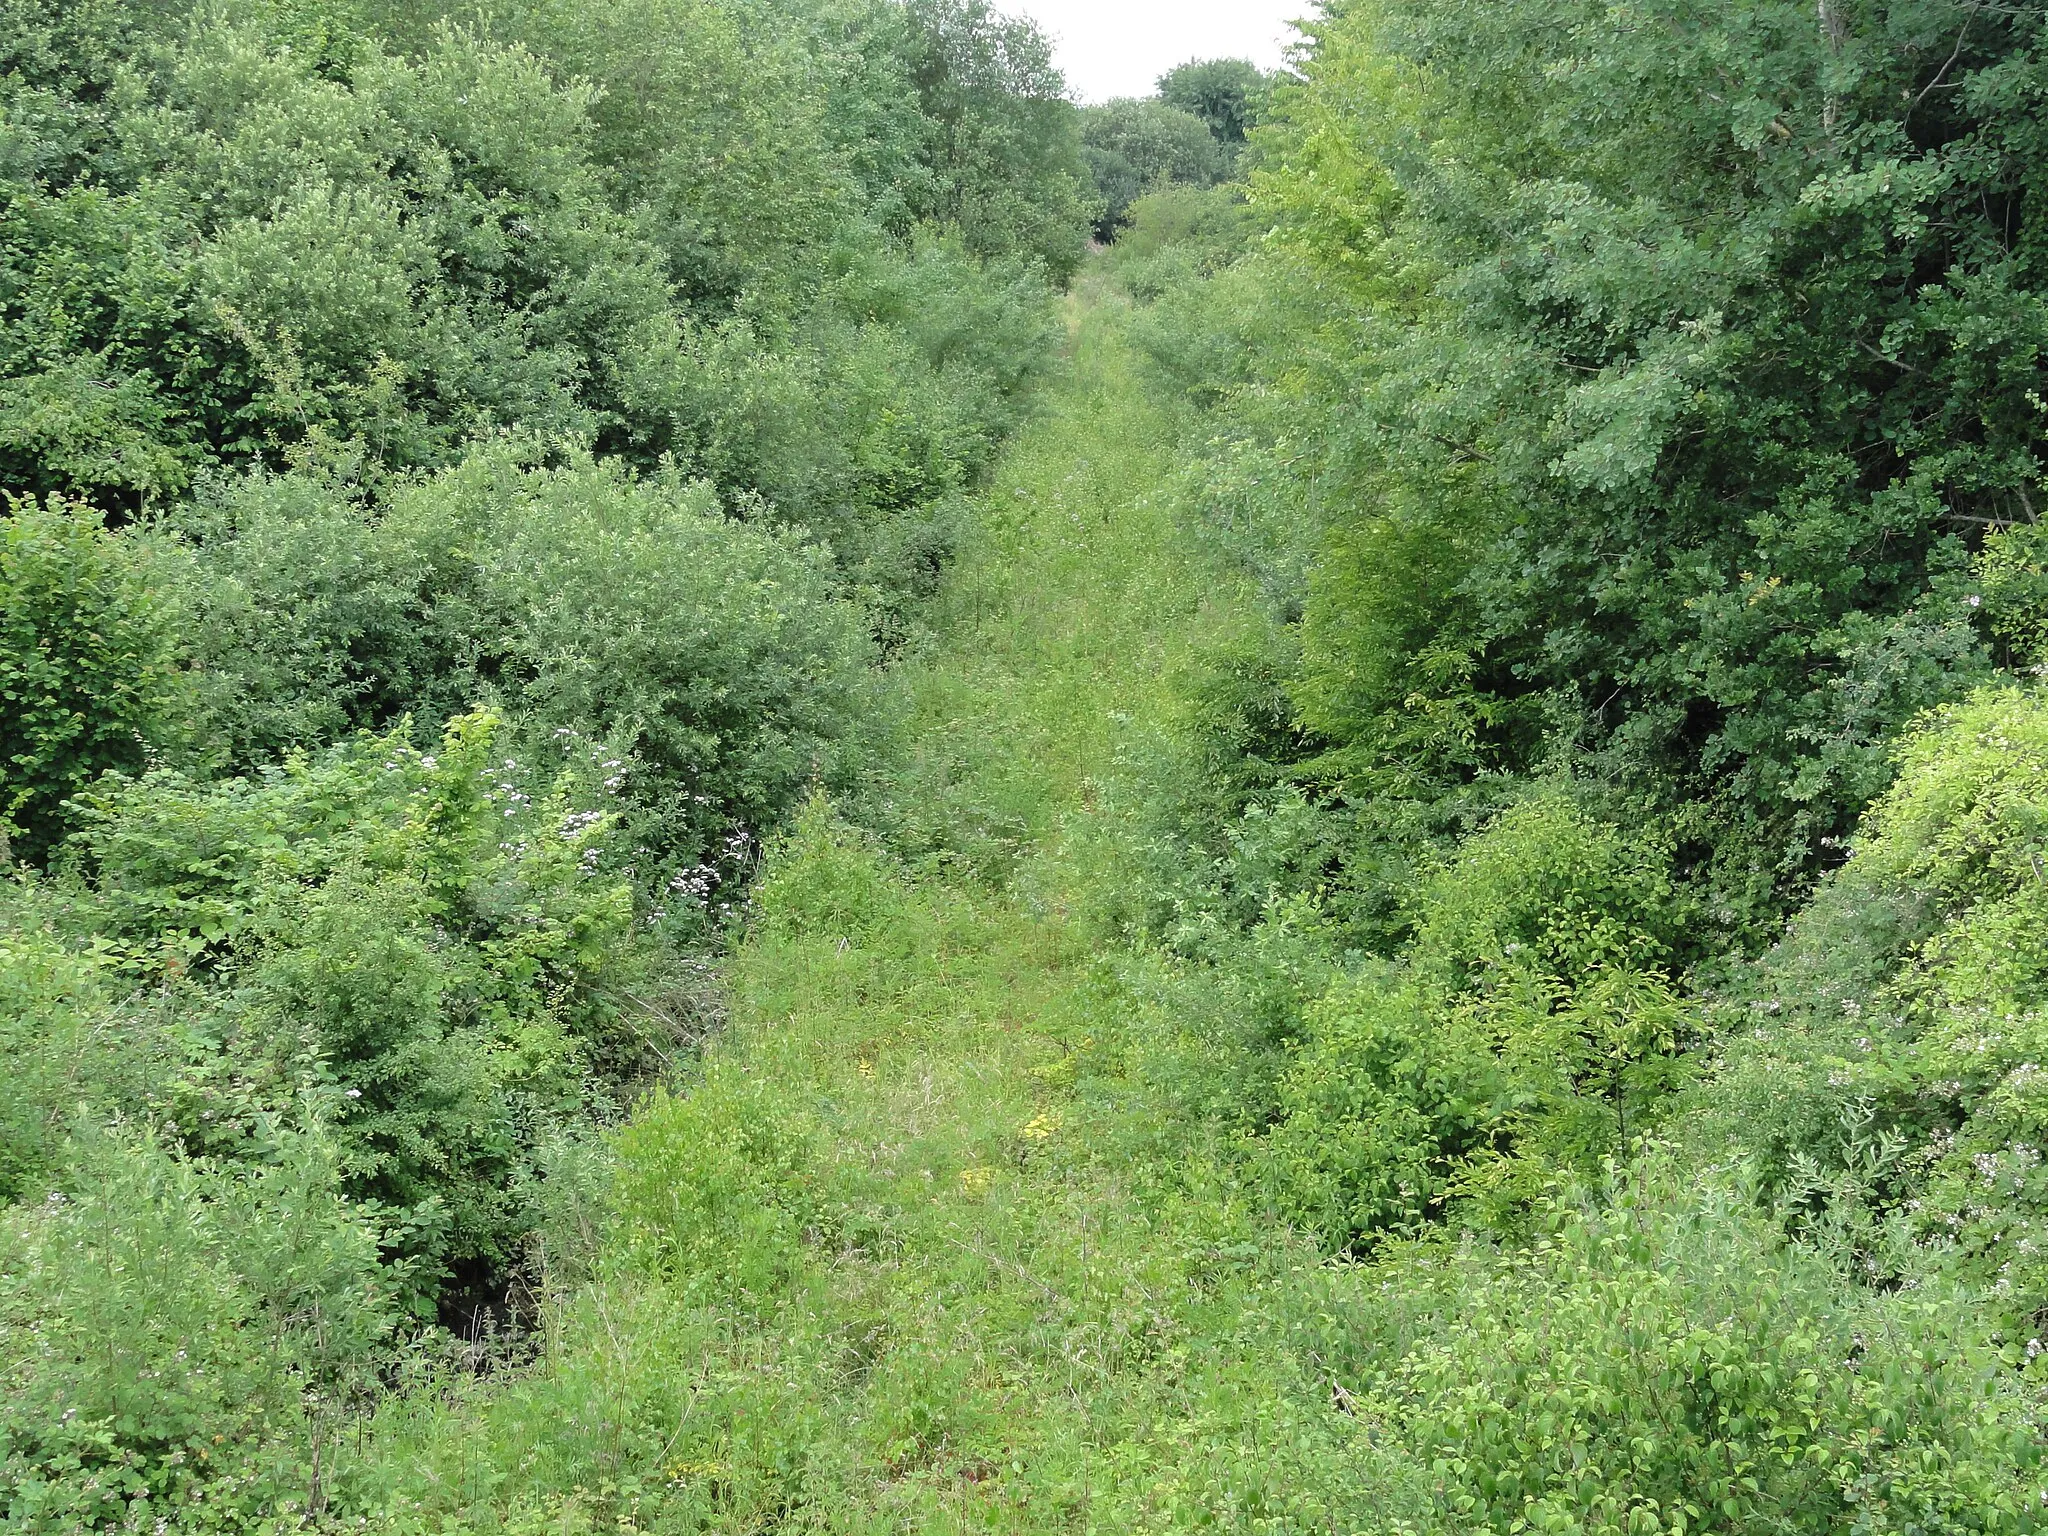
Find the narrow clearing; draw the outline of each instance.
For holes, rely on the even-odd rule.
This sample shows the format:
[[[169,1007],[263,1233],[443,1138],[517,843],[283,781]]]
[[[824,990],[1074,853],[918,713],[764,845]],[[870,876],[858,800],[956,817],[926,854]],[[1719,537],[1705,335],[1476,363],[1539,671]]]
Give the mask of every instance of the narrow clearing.
[[[1096,790],[1123,752],[1162,727],[1178,668],[1253,619],[1251,599],[1192,550],[1164,495],[1174,425],[1140,386],[1111,300],[1073,309],[1073,368],[995,478],[977,536],[941,596],[932,649],[894,674],[892,774],[873,794],[903,844],[932,854],[906,869],[816,804],[766,872],[755,929],[732,962],[733,1022],[687,1090],[645,1112],[625,1138],[623,1197],[641,1243],[659,1246],[668,1283],[654,1288],[627,1263],[567,1309],[543,1375],[426,1423],[402,1458],[425,1466],[432,1502],[584,1500],[599,1516],[626,1512],[653,1487],[714,1530],[1133,1530],[1231,1511],[1225,1528],[1320,1523],[1295,1463],[1335,1447],[1329,1382],[1315,1379],[1303,1330],[1335,1325],[1313,1292],[1329,1280],[1212,1186],[1192,1198],[1188,1170],[1149,1166],[1108,1143],[1101,1099],[1073,1091],[1104,1011],[1122,1000],[1094,912],[1114,889],[1114,829]],[[616,1482],[578,1492],[597,1466]]]

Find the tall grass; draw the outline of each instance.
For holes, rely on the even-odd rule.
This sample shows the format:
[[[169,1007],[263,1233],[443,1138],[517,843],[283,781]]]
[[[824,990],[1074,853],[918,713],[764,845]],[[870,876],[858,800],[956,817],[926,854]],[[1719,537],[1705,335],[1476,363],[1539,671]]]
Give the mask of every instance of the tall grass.
[[[916,1532],[1524,1530],[1848,1529],[1857,1509],[1895,1510],[1917,1529],[2019,1529],[2024,1433],[1941,1299],[1857,1296],[1820,1257],[1789,1251],[1752,1209],[1651,1158],[1608,1188],[1546,1205],[1531,1249],[1505,1255],[1472,1238],[1394,1246],[1373,1263],[1331,1262],[1278,1221],[1227,1153],[1118,1087],[1134,1031],[1185,1036],[1164,1050],[1187,1075],[1231,1071],[1176,1009],[1235,1006],[1185,965],[1128,949],[1112,919],[1137,871],[1107,787],[1172,734],[1190,667],[1245,643],[1265,621],[1252,594],[1186,536],[1167,496],[1180,421],[1136,384],[1113,295],[1074,307],[1070,371],[987,493],[978,528],[872,729],[881,770],[853,808],[815,799],[768,860],[729,972],[730,1026],[618,1139],[611,1175],[548,1250],[546,1346],[533,1365],[436,1383],[392,1400],[346,1467],[358,1497],[416,1529]]]
[[[1287,1324],[1266,1272],[1314,1268],[1284,1241],[1261,1250],[1239,1212],[1160,1208],[1139,1171],[1102,1156],[1071,1085],[1114,987],[1094,958],[1106,842],[1086,829],[1099,781],[1172,715],[1177,674],[1207,647],[1258,621],[1253,601],[1184,540],[1168,498],[1177,421],[1137,383],[1114,303],[1098,298],[1073,310],[1070,372],[987,492],[976,532],[937,602],[929,638],[897,671],[862,818],[882,834],[858,830],[820,800],[769,858],[746,936],[730,963],[731,1024],[686,1083],[649,1105],[621,1139],[609,1238],[588,1279],[557,1292],[542,1362],[513,1376],[410,1397],[386,1411],[357,1476],[392,1487],[424,1523],[633,1519],[676,1529],[990,1530],[1135,1529],[1187,1502],[1274,1514],[1309,1496],[1287,1466],[1326,1436],[1327,1399],[1281,1342]]]

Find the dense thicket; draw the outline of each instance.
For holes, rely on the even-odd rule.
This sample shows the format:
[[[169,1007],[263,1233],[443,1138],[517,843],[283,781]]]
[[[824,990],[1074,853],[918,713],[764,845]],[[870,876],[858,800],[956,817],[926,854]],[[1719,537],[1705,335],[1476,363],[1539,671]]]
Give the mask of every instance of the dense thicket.
[[[1008,1326],[1068,1372],[1148,1371],[1186,1406],[1209,1356],[1261,1400],[1246,1441],[1215,1404],[1115,1450],[1254,1445],[1286,1474],[1174,1473],[1140,1502],[1151,1524],[1426,1530],[2007,1532],[2040,1529],[2048,1008],[2044,343],[2042,13],[1975,1],[1333,0],[1285,75],[1198,61],[1142,100],[1072,108],[1039,34],[973,0],[532,0],[471,15],[392,0],[0,1],[0,839],[17,872],[0,893],[0,1512],[26,1530],[396,1520],[385,1489],[335,1481],[335,1437],[515,1360],[550,1307],[563,1353],[471,1396],[545,1441],[550,1404],[631,1400],[576,1430],[502,1507],[713,1528],[860,1520],[817,1492],[862,1486],[811,1387],[914,1371],[860,1315],[972,1340],[982,1374],[904,1383],[879,1480],[934,1479],[996,1524],[1095,1517],[1084,1479],[1048,1512],[998,1502],[1024,1451],[950,1465],[947,1422],[1001,1418]],[[1094,455],[1180,434],[1181,481],[1139,493],[1182,573],[1231,562],[1266,610],[1171,683],[1172,728],[1059,722],[1103,750],[1054,839],[1046,766],[973,736],[1090,690],[976,714],[959,677],[922,680],[937,736],[879,761],[863,723],[972,518],[1013,526],[974,491],[1048,366],[1054,289],[1083,269],[1151,377]],[[1105,938],[1106,959],[1040,1029],[1033,1093],[1089,1122],[1023,1203],[1078,1256],[1002,1322],[848,1304],[929,1242],[991,1263],[954,1216],[1036,1178],[1059,1107],[936,1176],[890,1140],[830,1145],[831,1100],[949,1007],[954,933],[978,932],[970,985],[1005,992],[1054,928],[996,936],[1027,905]],[[800,803],[752,915],[787,1049],[688,1063],[720,1011],[704,958]],[[1145,566],[1113,493],[1036,462],[1062,581],[1099,548]],[[1118,1293],[1057,1169],[1129,1213]],[[405,1497],[459,1525],[527,1472],[470,1458],[480,1488]],[[735,1372],[701,1425],[676,1339]],[[889,1043],[848,1022],[898,966]],[[972,673],[1029,693],[1044,635],[1024,625],[1015,669]],[[669,1089],[623,1138],[604,1136],[650,1083]],[[756,1079],[756,1060],[820,1075],[807,1089]]]
[[[1294,780],[1328,809],[1297,853],[1374,945],[1414,933],[1430,865],[1537,785],[1655,853],[1685,937],[1666,958],[1681,967],[1762,938],[1828,867],[1893,772],[1897,737],[1921,712],[2034,660],[2034,515],[2043,431],[2033,392],[2043,317],[2031,193],[2042,170],[2025,79],[2041,42],[2036,16],[1950,5],[1617,11],[1548,2],[1520,7],[1346,5],[1318,28],[1304,74],[1257,145],[1249,220],[1160,201],[1137,221],[1181,234],[1134,244],[1127,271],[1142,292],[1228,269],[1160,305],[1148,328],[1164,376],[1222,411],[1201,487],[1215,523],[1251,551],[1293,625],[1266,675],[1284,727],[1260,743],[1265,778]]]
[[[913,605],[949,559],[963,504],[1051,360],[1053,290],[1075,270],[1094,214],[1075,118],[1041,36],[971,0],[701,0],[463,8],[348,0],[146,5],[17,0],[0,6],[0,771],[0,845],[17,871],[0,895],[0,1357],[0,1509],[9,1525],[54,1531],[153,1519],[209,1528],[322,1511],[324,1439],[359,1402],[448,1337],[530,1320],[547,1240],[589,1190],[601,1131],[718,1016],[700,956],[749,880],[760,844],[807,794],[842,781],[876,661],[911,637]]]
[[[1610,787],[1669,837],[1682,864],[1709,868],[1717,922],[1766,916],[1820,867],[1886,778],[1890,735],[2011,655],[1992,644],[1970,562],[1992,529],[2033,519],[2041,416],[2029,398],[2042,339],[2034,110],[2021,82],[2036,68],[2040,19],[2031,13],[1933,4],[1752,8],[1732,17],[1675,4],[1635,13],[1548,3],[1508,8],[1349,6],[1331,23],[1258,188],[1266,213],[1327,304],[1311,393],[1330,402],[1308,491],[1332,514],[1303,633],[1302,718],[1332,745],[1331,776],[1438,801],[1490,776],[1555,766]]]
[[[1754,1518],[1797,1530],[2028,1528],[2029,1439],[1945,1442],[1957,1483],[1771,1481],[1835,1453],[1751,1457],[1752,1481],[1723,1483],[1696,1428],[1789,1421],[1790,1402],[1705,1408],[1726,1383],[1804,1380],[1837,1391],[1845,1367],[1797,1363],[1816,1323],[1736,1337],[1788,1295],[1754,1258],[1755,1280],[1676,1303],[1701,1235],[1835,1265],[1841,1316],[1879,1296],[1940,1296],[2011,1372],[1992,1392],[2026,1415],[2048,1293],[2041,1266],[2039,819],[2043,303],[2039,13],[1966,3],[1695,5],[1353,3],[1332,5],[1249,145],[1244,186],[1140,197],[1111,256],[1159,382],[1198,408],[1187,487],[1200,536],[1255,573],[1273,602],[1268,641],[1222,655],[1191,695],[1184,739],[1122,792],[1153,874],[1116,892],[1114,913],[1181,959],[1134,963],[1135,1010],[1098,1090],[1149,1147],[1227,1147],[1231,1176],[1337,1251],[1382,1265],[1386,1285],[1443,1296],[1426,1322],[1365,1352],[1388,1439],[1428,1467],[1446,1529],[1747,1529]],[[1866,1413],[1913,1368],[1878,1364],[1855,1342],[1844,1357],[1878,1396],[1810,1420]],[[1667,1357],[1662,1307],[1714,1319]],[[1662,1184],[1674,1165],[1713,1196]]]
[[[451,607],[449,557],[386,515],[426,478],[489,452],[539,465],[589,453],[635,471],[707,480],[730,512],[807,528],[875,598],[880,628],[945,556],[953,496],[978,473],[1046,354],[1041,278],[1071,271],[1085,218],[1071,113],[1034,37],[970,5],[872,6],[833,16],[655,3],[592,17],[547,9],[501,14],[483,30],[398,7],[405,24],[380,32],[375,8],[14,7],[8,91],[4,491],[72,499],[161,532],[196,558],[183,629],[200,700],[184,743],[233,768],[411,711],[443,720],[465,695],[449,668],[485,665]],[[136,741],[90,719],[11,744],[4,795],[33,855],[48,850],[64,791],[100,768],[133,766]],[[253,599],[266,635],[232,620]],[[275,704],[251,719],[251,684]]]

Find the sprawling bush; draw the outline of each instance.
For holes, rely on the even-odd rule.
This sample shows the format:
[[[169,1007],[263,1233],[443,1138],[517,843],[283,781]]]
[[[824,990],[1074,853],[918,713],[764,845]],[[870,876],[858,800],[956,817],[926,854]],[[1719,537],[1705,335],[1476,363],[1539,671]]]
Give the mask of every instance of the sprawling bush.
[[[1092,218],[1077,122],[1042,36],[975,3],[647,0],[597,8],[526,2],[484,11],[383,0],[124,4],[0,0],[0,671],[0,1358],[0,1519],[26,1529],[231,1529],[326,1518],[339,1433],[451,1329],[482,1341],[535,1328],[607,1174],[606,1130],[678,1067],[720,1014],[705,964],[773,832],[813,791],[842,783],[877,661],[912,641],[974,491],[1056,355],[1054,287],[1074,271]]]
[[[490,716],[455,720],[436,754],[420,754],[401,737],[371,738],[246,779],[201,782],[171,770],[106,783],[92,796],[76,853],[80,872],[40,898],[70,907],[58,920],[128,949],[141,980],[185,976],[188,1042],[180,1076],[127,1107],[110,1098],[115,1082],[74,1081],[65,1087],[86,1110],[151,1109],[194,1150],[233,1157],[262,1115],[284,1113],[308,1082],[333,1089],[331,1126],[346,1190],[384,1205],[408,1231],[386,1245],[415,1261],[408,1294],[427,1311],[450,1282],[486,1286],[518,1259],[537,1147],[551,1132],[583,1125],[623,1085],[612,1068],[638,1055],[615,1038],[631,1030],[604,991],[611,977],[637,982],[630,891],[599,866],[614,820],[605,804],[580,797],[581,778],[506,758]]]
[[[1543,1234],[1525,1251],[1417,1250],[1402,1270],[1412,1296],[1378,1321],[1392,1347],[1356,1408],[1370,1433],[1422,1464],[1433,1487],[1431,1528],[1465,1531],[1565,1530],[1655,1533],[1756,1528],[1813,1533],[1860,1529],[1995,1533],[2040,1528],[2038,1430],[2022,1407],[1998,1389],[1999,1358],[1957,1321],[1952,1297],[1941,1294],[1845,1300],[1836,1271],[1812,1255],[1784,1251],[1734,1191],[1678,1192],[1676,1170],[1662,1164],[1619,1181],[1596,1206],[1552,1205]]]
[[[2033,688],[2048,584],[2035,523],[2044,438],[2030,378],[2042,327],[2027,194],[2042,175],[2031,110],[2014,91],[2040,49],[2038,17],[1949,5],[1628,12],[1548,0],[1506,9],[1385,2],[1332,14],[1248,138],[1250,216],[1235,229],[1183,192],[1142,201],[1111,265],[1146,306],[1138,325],[1157,380],[1199,408],[1188,529],[1258,574],[1282,631],[1245,693],[1266,723],[1212,714],[1147,785],[1150,897],[1119,906],[1180,953],[1179,994],[1279,999],[1261,1028],[1200,1032],[1150,1056],[1184,1103],[1232,1131],[1283,1209],[1343,1247],[1439,1221],[1511,1229],[1546,1182],[1584,1177],[1652,1126],[1708,1157],[1743,1157],[1801,1241],[1853,1231],[1862,1277],[1900,1285],[1934,1270],[1989,1296],[1999,1328],[2024,1341],[2042,1314],[2034,1039]],[[1283,995],[1259,987],[1278,932],[1305,935],[1337,981]]]
[[[2048,1207],[2039,1170],[2044,1131],[2035,1082],[2041,1071],[2044,961],[2037,937],[2043,917],[2038,831],[2048,807],[2039,781],[2048,755],[2048,712],[2031,688],[1985,691],[1933,717],[1901,747],[1899,782],[1874,808],[1849,863],[1818,892],[1781,945],[1733,980],[1719,1004],[1727,1022],[1717,1075],[1698,1113],[1705,1142],[1740,1146],[1806,1211],[1816,1203],[1875,1205],[1924,1250],[1923,1257],[1984,1287],[2009,1327],[2031,1335],[2048,1309],[2048,1274],[2041,1258]]]
[[[5,1348],[5,1406],[0,1408],[0,1510],[14,1529],[49,1531],[178,1524],[187,1529],[239,1529],[282,1515],[320,1515],[328,1497],[322,1466],[347,1415],[369,1390],[399,1316],[379,1246],[386,1238],[377,1209],[342,1195],[338,1154],[317,1127],[267,1122],[254,1133],[254,1156],[229,1168],[183,1154],[135,1128],[89,1133],[76,1145],[66,1181],[74,1193],[10,1210],[0,1225],[0,1342]]]
[[[55,497],[49,501],[16,500],[0,524],[0,839],[12,843],[14,856],[39,858],[48,853],[67,827],[65,802],[104,770],[140,768],[154,746],[164,746],[180,725],[176,641],[162,597],[151,586],[132,550],[107,534],[97,511]]]
[[[488,452],[440,474],[396,484],[374,505],[349,486],[309,473],[238,478],[173,522],[184,539],[164,559],[182,583],[204,738],[230,767],[258,763],[362,729],[435,731],[478,699],[496,703],[526,760],[573,766],[591,782],[608,781],[627,824],[613,868],[634,867],[649,892],[676,878],[686,906],[745,868],[744,850],[813,784],[835,778],[837,741],[858,706],[871,647],[862,608],[844,595],[829,553],[795,532],[726,517],[709,485],[666,472],[645,479],[589,459],[548,470]]]
[[[1498,1220],[1559,1176],[1590,1176],[1650,1126],[1682,1070],[1677,1059],[1693,1028],[1668,970],[1675,942],[1673,896],[1654,849],[1634,848],[1563,800],[1546,796],[1514,808],[1466,845],[1419,893],[1413,945],[1399,974],[1368,970],[1344,981],[1305,1010],[1303,1042],[1280,1084],[1281,1115],[1262,1152],[1284,1197],[1299,1215],[1342,1245],[1441,1219],[1455,1201]]]
[[[19,489],[77,491],[130,507],[176,494],[208,460],[244,461],[314,441],[350,441],[371,467],[445,464],[477,433],[505,427],[652,458],[697,448],[673,404],[723,330],[729,367],[842,368],[839,330],[869,315],[830,281],[835,269],[894,261],[886,227],[907,189],[931,188],[913,214],[954,225],[978,255],[1070,266],[1085,210],[1029,200],[1079,173],[1069,108],[1030,33],[938,6],[913,27],[894,6],[855,7],[856,47],[821,50],[812,68],[747,9],[653,1],[587,18],[539,5],[496,15],[480,33],[368,4],[284,12],[255,4],[121,16],[109,7],[60,14],[17,4],[8,88],[23,148],[0,191],[9,204],[6,389],[15,405],[0,444],[0,481]],[[832,116],[904,111],[890,96],[914,102],[890,162],[858,175]],[[851,448],[867,425],[856,414],[833,439]]]

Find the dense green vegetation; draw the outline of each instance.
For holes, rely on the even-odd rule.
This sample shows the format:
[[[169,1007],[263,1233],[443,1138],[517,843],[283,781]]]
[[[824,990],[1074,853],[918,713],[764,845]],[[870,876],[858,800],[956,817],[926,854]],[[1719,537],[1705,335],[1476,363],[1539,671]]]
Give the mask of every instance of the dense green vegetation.
[[[876,662],[908,644],[978,486],[1053,357],[1052,289],[1075,270],[1092,212],[1074,116],[1039,36],[971,4],[529,6],[442,15],[414,4],[19,4],[4,6],[0,378],[0,841],[11,861],[0,964],[0,1195],[16,1203],[5,1233],[0,1498],[10,1524],[55,1529],[162,1518],[226,1525],[322,1512],[333,1435],[412,1373],[460,1370],[458,1340],[532,1330],[546,1233],[601,1170],[606,1132],[721,1016],[706,965],[769,836],[808,795],[857,782]]]
[[[1132,205],[1145,194],[1173,187],[1211,188],[1232,177],[1252,129],[1267,109],[1276,81],[1243,60],[1194,61],[1163,76],[1155,97],[1121,98],[1082,111],[1083,152],[1102,203],[1095,227],[1098,238],[1110,242],[1127,225]]]
[[[2041,13],[1968,1],[1334,1],[1282,73],[1195,60],[1143,99],[1074,106],[1037,31],[973,0],[529,0],[475,11],[394,0],[0,1],[0,1050],[0,1510],[10,1528],[155,1530],[2023,1532],[2046,1526],[2048,891],[2048,589]]]

